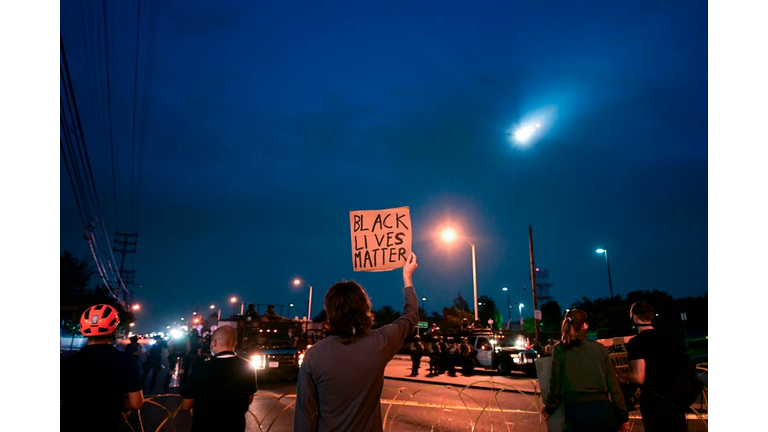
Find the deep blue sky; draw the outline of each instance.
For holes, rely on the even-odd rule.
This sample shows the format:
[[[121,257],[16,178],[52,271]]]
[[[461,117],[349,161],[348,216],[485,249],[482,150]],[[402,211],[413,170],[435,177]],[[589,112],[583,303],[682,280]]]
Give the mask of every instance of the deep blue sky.
[[[507,307],[503,286],[512,288],[512,300],[525,302],[524,315],[532,316],[527,227],[533,225],[536,266],[549,270],[552,296],[565,308],[578,299],[609,296],[605,260],[593,250],[608,246],[615,295],[641,289],[668,291],[674,298],[707,294],[707,4],[700,2],[527,2],[435,2],[368,4],[329,2],[162,3],[159,7],[151,81],[145,78],[149,2],[142,3],[139,92],[148,91],[144,144],[137,153],[133,217],[130,205],[132,122],[137,4],[108,8],[113,128],[117,184],[113,185],[110,147],[105,113],[106,87],[96,77],[104,74],[103,37],[101,3],[62,2],[61,33],[70,65],[108,231],[139,231],[138,250],[128,266],[136,271],[135,299],[143,305],[137,330],[150,332],[212,303],[225,306],[231,294],[255,303],[296,304],[292,316],[306,308],[307,291],[293,288],[290,280],[300,275],[314,286],[313,315],[321,310],[324,291],[338,279],[355,279],[366,287],[376,308],[387,304],[401,308],[401,272],[364,274],[352,272],[348,211],[409,205],[414,229],[414,250],[420,258],[415,283],[430,312],[451,304],[458,292],[472,302],[471,248],[465,243],[447,248],[436,241],[436,232],[451,221],[477,245],[478,292],[493,297],[502,311]],[[61,166],[60,249],[89,258],[67,173]],[[511,144],[507,132],[529,113],[546,108],[553,112],[540,139],[526,148]]]

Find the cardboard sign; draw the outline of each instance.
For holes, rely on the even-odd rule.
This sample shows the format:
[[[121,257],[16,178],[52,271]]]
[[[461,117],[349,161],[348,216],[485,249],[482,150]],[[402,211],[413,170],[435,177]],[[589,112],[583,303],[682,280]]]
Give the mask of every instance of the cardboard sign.
[[[403,267],[411,253],[412,237],[409,207],[400,207],[391,209],[375,210],[350,211],[350,223],[353,271],[368,272],[387,271]]]
[[[629,367],[628,362],[628,358],[626,348],[626,343],[634,336],[626,336],[609,339],[598,339],[596,342],[603,344],[607,349],[612,363],[615,369],[624,369]]]

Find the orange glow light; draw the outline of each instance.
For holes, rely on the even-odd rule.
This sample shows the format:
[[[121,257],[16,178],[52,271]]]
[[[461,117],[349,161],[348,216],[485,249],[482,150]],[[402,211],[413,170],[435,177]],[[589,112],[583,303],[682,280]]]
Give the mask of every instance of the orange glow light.
[[[448,243],[450,243],[456,240],[458,236],[457,232],[454,229],[450,228],[446,228],[441,232],[441,236],[442,240]]]

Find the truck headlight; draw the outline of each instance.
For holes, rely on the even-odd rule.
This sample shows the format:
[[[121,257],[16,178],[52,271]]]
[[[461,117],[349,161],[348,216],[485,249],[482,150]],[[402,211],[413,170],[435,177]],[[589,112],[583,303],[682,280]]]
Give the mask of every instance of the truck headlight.
[[[254,368],[258,370],[259,369],[265,369],[266,367],[266,356],[264,355],[254,354],[256,355],[251,356],[251,362]]]

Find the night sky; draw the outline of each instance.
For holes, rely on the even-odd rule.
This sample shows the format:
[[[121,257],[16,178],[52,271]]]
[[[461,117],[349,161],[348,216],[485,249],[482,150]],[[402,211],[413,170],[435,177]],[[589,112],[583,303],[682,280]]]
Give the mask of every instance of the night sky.
[[[312,314],[320,312],[326,288],[341,279],[355,279],[369,291],[375,309],[386,305],[402,308],[402,272],[353,273],[348,211],[410,206],[419,267],[413,281],[429,312],[451,305],[458,293],[472,303],[471,241],[476,245],[478,294],[492,297],[505,317],[507,298],[501,287],[510,287],[512,303],[524,302],[523,316],[532,316],[528,229],[532,225],[536,266],[549,271],[550,294],[564,309],[582,298],[609,297],[606,261],[595,249],[608,248],[614,295],[637,290],[662,290],[677,298],[708,294],[708,27],[706,2],[365,2],[160,2],[141,1],[138,79],[136,74],[137,2],[108,2],[106,38],[101,1],[61,2],[61,31],[107,230],[139,233],[136,255],[128,255],[127,268],[135,271],[134,300],[141,304],[136,330],[152,332],[211,304],[231,313],[230,295],[255,303],[295,304],[291,316],[305,313],[308,289],[291,285],[298,276],[314,286]],[[60,167],[60,249],[92,261],[64,163]],[[515,129],[532,119],[543,124],[531,142],[522,146],[511,139]],[[438,241],[439,230],[450,223],[466,238],[448,246]],[[109,98],[106,83],[105,39],[109,50]],[[134,126],[134,94],[139,113]],[[107,108],[112,112],[111,139]]]

